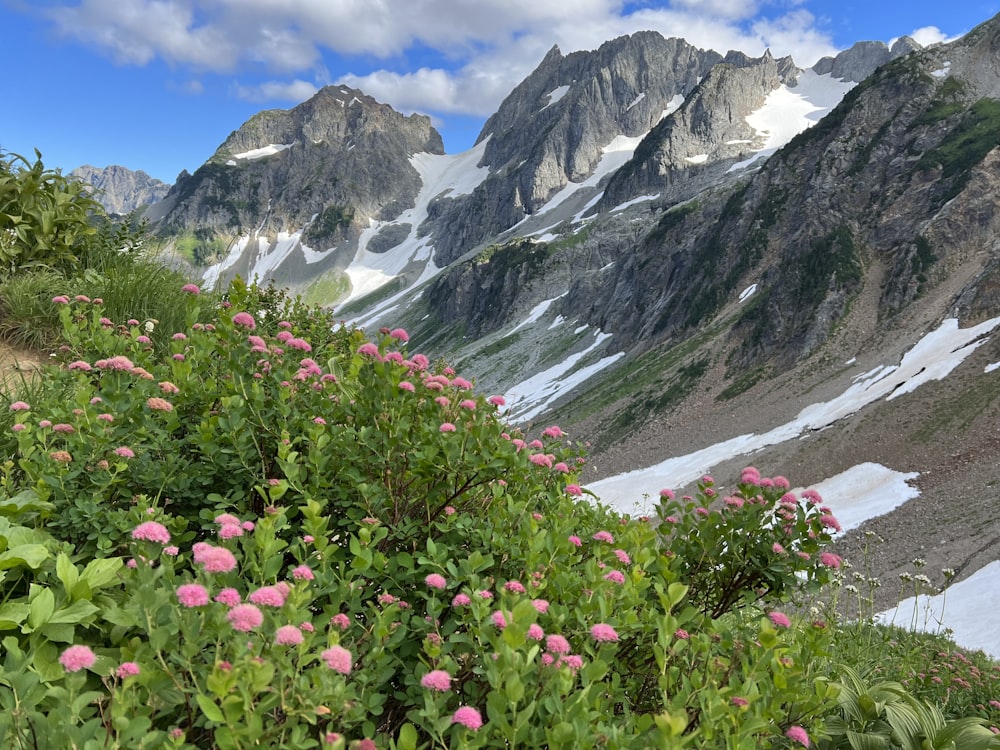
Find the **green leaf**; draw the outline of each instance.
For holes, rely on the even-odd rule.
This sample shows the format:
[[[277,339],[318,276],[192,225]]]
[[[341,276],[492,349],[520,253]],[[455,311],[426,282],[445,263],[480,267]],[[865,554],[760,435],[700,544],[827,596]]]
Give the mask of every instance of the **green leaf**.
[[[86,622],[92,620],[94,615],[99,612],[99,608],[89,601],[85,600],[77,600],[68,607],[65,607],[58,610],[49,618],[48,622],[53,623],[60,623],[77,624]]]
[[[91,588],[95,590],[116,581],[118,572],[122,567],[123,563],[121,558],[99,558],[93,560],[87,565],[82,574],[82,578],[87,581]]]
[[[41,544],[25,544],[13,547],[0,554],[0,570],[8,569],[21,566],[26,566],[34,570],[39,568],[50,556],[49,550]]]
[[[56,572],[59,579],[62,583],[67,596],[71,596],[74,588],[79,578],[79,572],[66,553],[59,553],[56,562]]]
[[[196,695],[196,700],[202,712],[209,721],[220,723],[224,723],[225,719],[221,710],[217,704],[209,697],[200,693]]]
[[[416,750],[418,738],[416,730],[411,723],[405,723],[400,728],[398,737],[396,743],[397,750]]]
[[[32,630],[37,629],[49,621],[55,609],[55,600],[51,589],[47,588],[36,589],[37,594],[31,598],[29,604],[30,610],[28,618],[28,624]]]
[[[17,602],[6,602],[0,606],[0,630],[10,630],[19,628],[20,626],[28,616],[30,609],[28,604]]]

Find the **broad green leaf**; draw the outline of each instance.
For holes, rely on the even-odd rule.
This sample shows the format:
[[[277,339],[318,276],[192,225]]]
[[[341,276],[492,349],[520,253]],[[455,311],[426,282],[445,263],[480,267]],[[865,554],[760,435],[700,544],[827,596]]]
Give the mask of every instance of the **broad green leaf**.
[[[225,719],[221,710],[217,704],[209,697],[202,694],[197,694],[196,700],[202,712],[206,718],[213,722],[220,723],[224,723]]]
[[[71,596],[74,588],[79,578],[79,572],[66,553],[59,553],[56,562],[56,572],[59,579],[62,583],[67,596]]]
[[[117,580],[117,575],[123,564],[121,558],[99,558],[93,560],[87,565],[82,574],[82,578],[87,581],[91,588],[96,590]]]
[[[30,609],[28,604],[14,601],[16,602],[6,602],[0,606],[0,630],[10,630],[19,628],[21,624],[27,619]]]
[[[36,589],[36,595],[32,597],[29,603],[30,611],[28,619],[28,625],[33,629],[37,629],[49,621],[55,609],[55,599],[51,589],[47,588]]]
[[[49,550],[41,544],[24,544],[9,548],[6,552],[0,553],[0,570],[22,566],[26,566],[34,570],[39,568],[50,556]]]

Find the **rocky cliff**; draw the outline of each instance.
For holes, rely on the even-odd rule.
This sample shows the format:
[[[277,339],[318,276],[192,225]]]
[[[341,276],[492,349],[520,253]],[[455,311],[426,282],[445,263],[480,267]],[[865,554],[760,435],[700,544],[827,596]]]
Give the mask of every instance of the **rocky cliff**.
[[[170,186],[140,170],[135,171],[116,165],[101,168],[85,165],[74,170],[70,173],[95,189],[95,197],[110,213],[123,215],[152,204],[160,200],[168,193]]]

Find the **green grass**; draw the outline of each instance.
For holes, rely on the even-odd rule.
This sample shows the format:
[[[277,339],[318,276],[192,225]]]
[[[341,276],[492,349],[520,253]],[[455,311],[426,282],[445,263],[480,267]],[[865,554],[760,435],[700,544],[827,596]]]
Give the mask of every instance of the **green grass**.
[[[403,290],[406,284],[404,277],[396,277],[377,289],[357,299],[350,302],[337,310],[337,317],[342,318],[347,318],[360,313],[382,301]]]
[[[350,281],[346,274],[340,271],[333,270],[325,273],[312,281],[302,295],[303,302],[308,305],[328,305],[333,304],[346,296],[350,290]]]

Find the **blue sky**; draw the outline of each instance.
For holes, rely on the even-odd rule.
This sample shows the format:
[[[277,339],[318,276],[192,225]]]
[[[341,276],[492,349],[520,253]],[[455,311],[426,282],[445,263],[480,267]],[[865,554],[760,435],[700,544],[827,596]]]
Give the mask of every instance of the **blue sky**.
[[[803,67],[863,39],[889,40],[909,33],[925,44],[953,38],[1000,12],[1000,0],[648,0],[173,0],[0,0],[0,68],[6,72],[4,102],[0,111],[0,150],[29,155],[38,147],[47,166],[68,170],[83,164],[120,164],[172,183],[181,170],[195,171],[233,130],[261,109],[290,108],[326,84],[347,83],[404,112],[431,114],[450,154],[470,148],[487,116],[555,43],[564,52],[595,48],[608,39],[645,28],[723,52],[735,48],[756,56],[769,46],[776,56],[789,54]]]

